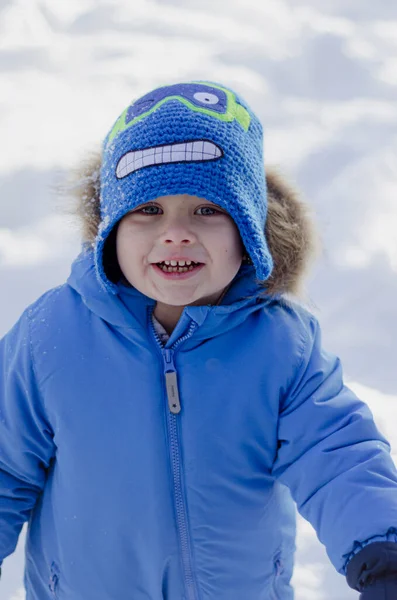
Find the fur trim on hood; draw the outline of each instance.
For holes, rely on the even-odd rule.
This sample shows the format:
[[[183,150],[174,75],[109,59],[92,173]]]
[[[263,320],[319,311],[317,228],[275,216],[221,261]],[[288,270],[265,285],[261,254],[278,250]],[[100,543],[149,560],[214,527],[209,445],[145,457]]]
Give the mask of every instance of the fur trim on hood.
[[[274,268],[270,278],[261,284],[268,295],[281,294],[288,294],[298,297],[304,295],[304,281],[310,267],[319,254],[321,243],[309,206],[302,201],[297,190],[280,172],[277,168],[266,166],[266,176],[268,199],[268,209],[265,233],[274,263]],[[100,180],[101,154],[96,152],[71,173],[72,183],[65,187],[66,194],[74,198],[74,206],[66,211],[76,216],[80,224],[82,241],[94,244],[100,222]]]

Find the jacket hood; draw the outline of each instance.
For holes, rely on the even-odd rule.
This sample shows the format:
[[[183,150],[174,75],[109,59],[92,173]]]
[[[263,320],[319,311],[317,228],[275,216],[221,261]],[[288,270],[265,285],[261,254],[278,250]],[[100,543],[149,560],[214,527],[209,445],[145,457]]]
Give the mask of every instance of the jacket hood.
[[[73,263],[71,272],[67,284],[78,293],[84,303],[90,311],[102,319],[120,330],[123,335],[132,340],[139,341],[142,335],[142,330],[147,331],[150,309],[155,307],[156,301],[142,293],[134,287],[124,285],[121,281],[117,286],[118,291],[115,295],[106,291],[100,283],[96,275],[94,250],[89,244],[85,244],[82,251]],[[242,323],[250,314],[259,310],[266,304],[276,299],[280,295],[266,295],[255,277],[255,268],[251,265],[242,265],[225,294],[221,305],[189,305],[184,308],[182,315],[167,344],[169,347],[183,333],[191,318],[200,327],[195,335],[193,344],[226,332]]]
[[[315,223],[310,207],[302,200],[298,191],[276,167],[267,166],[266,171],[266,178],[268,202],[268,211],[265,229],[265,234],[274,265],[271,276],[265,281],[259,283],[265,295],[275,295],[286,294],[299,297],[304,295],[304,285],[307,274],[320,249],[320,241]],[[101,224],[100,209],[100,187],[101,153],[97,151],[71,173],[71,184],[66,186],[65,191],[68,196],[72,196],[73,202],[72,208],[67,210],[79,220],[83,245],[93,248]]]

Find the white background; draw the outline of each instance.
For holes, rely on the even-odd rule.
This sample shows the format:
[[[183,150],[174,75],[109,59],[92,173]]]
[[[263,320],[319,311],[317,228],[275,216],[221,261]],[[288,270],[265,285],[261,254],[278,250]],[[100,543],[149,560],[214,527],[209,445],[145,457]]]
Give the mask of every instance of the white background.
[[[63,282],[79,249],[79,235],[74,222],[64,214],[67,201],[53,192],[69,170],[94,149],[131,99],[161,85],[196,79],[209,79],[232,87],[248,101],[264,123],[266,162],[280,167],[301,189],[303,196],[312,207],[323,238],[324,250],[307,283],[309,308],[320,318],[325,348],[341,356],[346,382],[371,408],[379,426],[396,450],[397,384],[396,365],[397,307],[397,5],[389,0],[162,0],[124,0],[0,0],[0,337],[12,326],[26,306],[44,291]],[[334,570],[310,525],[299,518],[298,550],[294,580],[297,600],[347,600],[359,597]],[[23,529],[16,552],[4,561],[0,597],[5,600],[22,600],[23,548],[25,533]]]

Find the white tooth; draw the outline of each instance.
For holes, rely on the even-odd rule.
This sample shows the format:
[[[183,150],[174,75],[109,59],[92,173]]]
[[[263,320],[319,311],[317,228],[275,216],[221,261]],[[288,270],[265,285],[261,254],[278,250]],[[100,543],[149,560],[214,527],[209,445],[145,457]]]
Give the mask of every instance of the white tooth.
[[[200,152],[200,154],[203,150],[204,142],[203,140],[198,140],[193,142],[193,150],[196,152]]]
[[[178,261],[179,266],[185,266],[185,261]]]
[[[191,265],[191,261],[186,261],[186,265],[189,266]]]
[[[171,146],[169,145],[163,147],[162,160],[161,162],[168,163],[166,162],[171,162]]]
[[[129,152],[121,158],[117,166],[117,170],[116,173],[117,177],[121,178],[124,177],[134,170],[134,166],[133,162],[134,158],[134,152]]]
[[[177,261],[173,260],[170,261],[171,266],[177,266]]]
[[[187,161],[191,161],[192,160],[193,146],[193,142],[188,142],[184,145],[186,145],[186,159]]]
[[[170,157],[170,162],[177,162],[183,160],[183,152],[174,152],[172,149]]]
[[[162,147],[157,147],[155,148],[155,152],[154,163],[157,164],[161,164],[162,162]]]
[[[184,143],[180,143],[176,144],[173,144],[172,148],[173,152],[184,152],[186,147],[186,144]]]
[[[180,144],[175,144],[172,146],[171,157],[171,161],[173,162],[182,161],[182,162],[186,160],[186,144],[184,143],[178,143]]]
[[[142,162],[143,166],[146,166],[154,164],[154,155],[152,154],[153,155],[148,155],[144,156]]]
[[[209,158],[214,158],[212,157],[216,156],[216,151],[215,153],[216,146],[212,143],[208,141],[205,141],[203,147],[203,154],[205,154],[205,156]]]
[[[170,261],[164,261],[166,265],[170,265]]]
[[[194,142],[193,143],[192,158],[193,162],[195,160],[202,161],[203,159],[203,141],[196,141]]]
[[[148,166],[154,164],[155,164],[154,155],[154,148],[143,149],[143,166]]]

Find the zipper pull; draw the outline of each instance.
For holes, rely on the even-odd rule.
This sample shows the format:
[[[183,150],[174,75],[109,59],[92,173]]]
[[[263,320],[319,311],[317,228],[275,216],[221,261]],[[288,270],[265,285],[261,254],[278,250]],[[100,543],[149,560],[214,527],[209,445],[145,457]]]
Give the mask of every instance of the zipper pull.
[[[174,414],[178,414],[181,410],[178,388],[177,379],[177,375],[176,370],[173,359],[173,349],[163,349],[163,355],[165,367],[164,370],[166,382],[166,386],[169,409]]]

